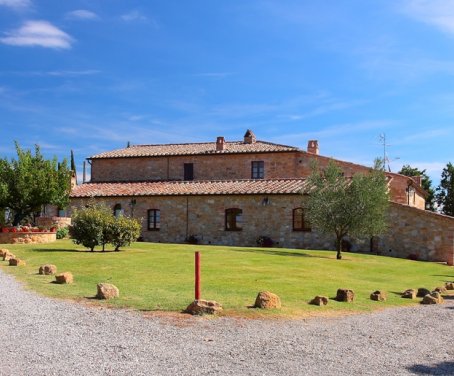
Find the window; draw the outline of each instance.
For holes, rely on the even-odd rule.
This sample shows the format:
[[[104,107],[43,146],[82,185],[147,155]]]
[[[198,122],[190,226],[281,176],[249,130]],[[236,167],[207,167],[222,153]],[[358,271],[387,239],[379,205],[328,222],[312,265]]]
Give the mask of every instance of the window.
[[[228,231],[241,231],[242,229],[241,225],[242,223],[242,210],[237,208],[230,208],[225,210],[225,230]]]
[[[297,208],[293,209],[293,231],[311,231],[311,229],[310,225],[308,221],[305,221],[304,214],[304,209],[300,207],[301,208]]]
[[[113,213],[116,218],[121,217],[119,216],[123,215],[123,211],[121,205],[122,204],[116,204],[114,207],[114,213]]]
[[[184,179],[185,181],[189,181],[194,179],[193,170],[193,163],[184,163]]]
[[[148,230],[155,231],[161,230],[160,229],[160,210],[158,209],[152,209],[148,210]]]
[[[252,161],[251,164],[251,178],[254,179],[264,179],[264,161]]]

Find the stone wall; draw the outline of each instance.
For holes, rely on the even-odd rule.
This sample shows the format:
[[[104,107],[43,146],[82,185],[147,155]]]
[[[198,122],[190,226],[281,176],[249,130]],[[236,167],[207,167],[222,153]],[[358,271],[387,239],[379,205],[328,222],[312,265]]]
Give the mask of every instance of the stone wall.
[[[142,218],[142,236],[145,241],[156,242],[183,243],[191,235],[196,236],[200,244],[214,244],[244,246],[257,246],[256,240],[260,236],[270,237],[278,247],[322,249],[332,249],[335,241],[330,237],[322,236],[315,232],[293,231],[293,216],[292,209],[302,206],[303,196],[299,195],[253,195],[235,196],[219,195],[217,196],[184,196],[150,197],[136,198],[137,203],[134,207],[134,218]],[[229,208],[239,208],[243,210],[241,231],[225,231],[225,210]],[[148,209],[159,209],[161,217],[161,227],[159,231],[151,231],[147,229],[147,213]],[[112,209],[116,204],[120,204],[126,215],[131,215],[131,198],[109,198],[104,200]],[[79,207],[86,204],[88,200],[73,199],[72,204]]]
[[[209,244],[247,246],[257,246],[256,239],[260,236],[270,237],[278,247],[310,249],[334,249],[334,236],[321,235],[315,231],[293,231],[292,210],[301,206],[305,198],[299,195],[218,195],[216,196],[170,196],[136,197],[136,205],[131,206],[131,198],[125,197],[100,199],[113,209],[116,204],[120,204],[125,214],[142,220],[142,236],[144,240],[152,242],[183,243],[191,235],[196,236],[200,244]],[[389,209],[389,229],[387,234],[376,239],[376,244],[371,248],[370,239],[351,240],[353,251],[378,253],[382,255],[405,258],[414,257],[423,260],[448,262],[451,266],[454,262],[454,218],[441,215],[396,203],[391,203]],[[225,210],[229,208],[239,208],[243,210],[241,231],[225,231]],[[159,231],[147,230],[147,213],[148,209],[160,209],[161,227]],[[72,205],[81,207],[88,203],[88,200],[72,199]]]
[[[35,220],[37,226],[41,226],[50,228],[51,227],[56,226],[57,228],[66,227],[70,225],[71,225],[71,218],[69,217],[57,217],[53,216],[55,217],[37,217]]]
[[[298,152],[290,153],[270,153],[224,154],[184,156],[128,158],[104,159],[93,159],[91,170],[91,182],[108,181],[132,181],[155,180],[184,180],[184,163],[194,163],[194,180],[234,180],[251,178],[251,161],[264,161],[265,167],[265,179],[282,178],[293,178],[299,176],[298,171]]]
[[[0,244],[35,244],[48,243],[56,241],[56,233],[47,232],[45,233],[38,233],[26,232],[28,233],[20,232],[15,233],[0,233]]]
[[[454,265],[454,217],[446,216],[427,211],[425,211],[399,204],[391,203],[389,213],[389,228],[388,233],[379,239],[379,249],[382,254],[397,257],[417,257],[418,259],[425,260],[446,262],[450,265]]]

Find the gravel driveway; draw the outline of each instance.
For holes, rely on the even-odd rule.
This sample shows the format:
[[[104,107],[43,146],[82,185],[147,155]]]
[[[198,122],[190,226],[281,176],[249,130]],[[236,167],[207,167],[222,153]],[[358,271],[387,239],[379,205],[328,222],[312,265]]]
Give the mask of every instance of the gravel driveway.
[[[0,271],[0,375],[280,375],[454,375],[454,299],[441,306],[419,306],[414,308],[390,309],[377,313],[337,318],[288,321],[190,318],[181,320],[171,320],[157,317],[145,318],[138,312],[87,307],[73,303],[45,298],[25,290],[14,278]]]

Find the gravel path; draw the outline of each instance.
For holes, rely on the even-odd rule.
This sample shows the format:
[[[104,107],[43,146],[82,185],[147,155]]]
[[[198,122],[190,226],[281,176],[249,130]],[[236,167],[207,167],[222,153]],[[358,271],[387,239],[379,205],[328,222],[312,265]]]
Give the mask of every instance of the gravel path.
[[[191,318],[182,320],[170,320],[157,317],[145,318],[138,312],[87,307],[73,303],[45,298],[26,290],[13,278],[0,270],[0,375],[225,375],[454,375],[454,299],[441,306],[419,306],[414,308],[390,309],[378,313],[340,318],[287,321]]]

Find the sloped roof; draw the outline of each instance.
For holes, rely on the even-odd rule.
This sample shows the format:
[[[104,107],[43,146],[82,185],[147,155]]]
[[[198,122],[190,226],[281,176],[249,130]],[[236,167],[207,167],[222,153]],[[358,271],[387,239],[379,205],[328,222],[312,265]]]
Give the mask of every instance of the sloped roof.
[[[86,183],[75,187],[72,191],[70,197],[75,198],[108,197],[131,196],[155,196],[196,195],[242,195],[265,194],[299,194],[306,187],[306,181],[303,179],[275,179],[271,180],[246,180],[224,181],[168,181],[146,182],[127,182],[105,183]]]
[[[199,155],[222,154],[255,153],[280,152],[298,151],[298,147],[283,145],[262,141],[257,141],[251,144],[240,141],[235,141],[231,142],[225,142],[225,149],[217,152],[216,147],[216,142],[198,143],[174,144],[138,145],[133,145],[129,147],[101,153],[94,155],[88,159],[138,157],[168,156],[187,155]]]

